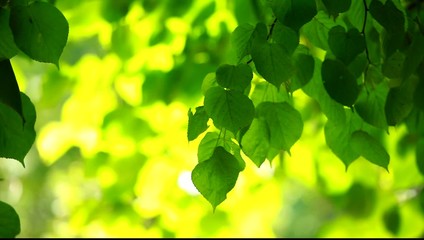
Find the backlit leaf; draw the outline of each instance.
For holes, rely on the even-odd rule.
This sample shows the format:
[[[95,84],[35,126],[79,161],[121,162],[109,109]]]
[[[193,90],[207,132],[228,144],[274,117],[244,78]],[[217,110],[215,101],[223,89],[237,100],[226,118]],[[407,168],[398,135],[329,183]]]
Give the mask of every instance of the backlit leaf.
[[[206,111],[208,115],[213,121],[215,126],[219,128],[223,127],[229,130],[235,134],[240,129],[249,125],[253,119],[255,112],[254,106],[252,102],[249,98],[238,91],[232,90],[226,90],[220,87],[214,87],[209,89],[206,93],[204,100],[204,106]]]
[[[193,169],[191,177],[194,184],[198,190],[211,204],[214,210],[221,203],[225,200],[228,192],[235,186],[239,172],[239,168],[237,160],[234,156],[228,153],[223,147],[219,146],[214,149],[213,155],[207,160],[198,163],[194,169]]]
[[[20,232],[21,231],[20,226],[20,220],[18,215],[13,207],[12,207],[8,204],[2,201],[0,201],[0,237],[3,238],[15,238]]]
[[[251,44],[251,37],[255,27],[249,24],[245,23],[240,25],[235,29],[231,35],[231,41],[232,45],[235,49],[237,57],[241,59],[245,56],[250,54]]]
[[[36,1],[28,5],[20,5],[16,6],[11,9],[10,24],[16,44],[23,52],[33,59],[42,62],[52,63],[58,66],[58,62],[64,47],[67,41],[69,28],[67,20],[59,10],[54,5],[44,2]]]
[[[363,130],[359,130],[352,133],[350,141],[353,149],[359,154],[372,163],[382,167],[388,171],[388,165],[390,161],[390,157],[389,155],[380,142],[379,142],[374,138],[366,132],[362,131]]]
[[[265,121],[262,119],[254,118],[248,130],[243,136],[241,143],[242,149],[245,154],[255,163],[257,167],[260,167],[267,157],[270,146],[269,141],[269,135],[268,128]]]
[[[356,56],[365,50],[365,41],[363,35],[355,28],[351,28],[347,31],[341,26],[334,26],[329,32],[329,37],[328,39],[329,43],[329,47],[336,57],[347,65],[353,61]]]
[[[278,21],[275,24],[273,31],[272,38],[275,43],[277,43],[283,47],[290,56],[295,50],[299,44],[299,36],[297,32],[296,32],[292,29],[286,26],[285,26]]]
[[[199,106],[201,107],[196,107],[196,110],[194,115],[191,110],[192,109],[189,109],[188,116],[188,118],[189,116],[187,133],[188,141],[191,141],[195,139],[208,128],[207,121],[208,123],[209,118],[206,112],[205,111],[203,106]]]
[[[315,16],[317,12],[315,0],[298,0],[294,1],[290,0],[271,0],[271,7],[275,15],[280,22],[296,31],[297,33],[302,26],[308,22]]]
[[[225,88],[236,90],[243,92],[249,85],[253,77],[252,69],[247,64],[243,64],[233,65],[225,64],[217,68],[216,74],[216,80],[219,85]]]

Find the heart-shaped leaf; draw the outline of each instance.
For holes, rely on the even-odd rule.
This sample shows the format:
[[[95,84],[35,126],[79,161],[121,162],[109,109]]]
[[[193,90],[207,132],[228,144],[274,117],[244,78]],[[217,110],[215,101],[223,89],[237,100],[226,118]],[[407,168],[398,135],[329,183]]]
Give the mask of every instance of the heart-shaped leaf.
[[[390,161],[390,156],[381,144],[374,138],[366,132],[361,130],[359,130],[352,133],[350,141],[352,148],[366,159],[372,163],[382,167],[388,171],[388,165]]]
[[[331,50],[337,58],[347,65],[353,61],[357,55],[365,50],[365,41],[363,35],[355,28],[350,28],[347,33],[342,26],[334,26],[329,32],[329,36],[328,40],[329,46]]]
[[[253,77],[252,69],[246,64],[242,64],[234,65],[224,64],[219,67],[216,72],[216,80],[219,85],[225,88],[236,90],[243,92],[249,85]]]
[[[18,215],[13,207],[12,207],[8,204],[2,201],[0,201],[0,237],[3,238],[15,238],[20,232],[21,231],[20,226],[20,220]]]

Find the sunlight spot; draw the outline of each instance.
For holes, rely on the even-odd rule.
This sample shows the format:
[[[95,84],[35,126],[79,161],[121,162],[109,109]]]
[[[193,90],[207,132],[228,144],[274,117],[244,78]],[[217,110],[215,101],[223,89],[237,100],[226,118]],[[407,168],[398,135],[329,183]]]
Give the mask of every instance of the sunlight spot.
[[[187,193],[191,195],[197,195],[201,194],[199,192],[193,183],[191,179],[191,171],[184,171],[180,173],[178,177],[178,186]]]

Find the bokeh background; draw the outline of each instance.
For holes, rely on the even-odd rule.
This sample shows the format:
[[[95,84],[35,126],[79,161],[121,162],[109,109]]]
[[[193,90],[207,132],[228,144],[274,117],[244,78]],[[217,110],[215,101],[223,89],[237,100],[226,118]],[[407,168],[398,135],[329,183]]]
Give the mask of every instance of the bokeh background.
[[[291,148],[291,155],[283,154],[258,168],[246,158],[247,167],[239,176],[236,186],[214,213],[210,204],[197,192],[190,179],[190,174],[197,162],[197,147],[203,135],[191,142],[187,141],[188,110],[203,104],[201,88],[203,78],[223,63],[235,63],[235,53],[231,50],[230,34],[240,23],[255,23],[269,18],[265,0],[55,0],[55,4],[64,14],[70,25],[68,43],[59,62],[60,70],[52,64],[39,63],[20,55],[13,58],[12,63],[21,90],[30,97],[37,110],[36,140],[25,160],[25,168],[17,161],[1,159],[0,164],[0,199],[12,205],[20,215],[22,231],[18,237],[396,237],[424,237],[424,210],[419,201],[419,195],[424,182],[415,165],[414,145],[408,144],[409,136],[404,125],[389,129],[390,133],[386,147],[391,157],[389,172],[360,158],[347,170],[326,145],[322,128],[327,119],[320,113],[318,105],[300,91],[295,92],[295,103],[305,122],[302,138]],[[383,222],[395,223],[396,219],[385,213],[395,208],[400,216],[400,229],[394,232],[387,228]]]

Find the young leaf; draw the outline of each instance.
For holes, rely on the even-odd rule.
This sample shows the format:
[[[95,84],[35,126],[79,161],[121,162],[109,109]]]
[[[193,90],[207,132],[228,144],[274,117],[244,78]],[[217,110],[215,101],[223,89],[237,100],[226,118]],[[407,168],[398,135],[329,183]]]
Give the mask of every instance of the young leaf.
[[[301,116],[299,112],[286,102],[263,102],[257,106],[257,116],[264,119],[268,127],[270,136],[270,140],[269,141],[271,146],[280,150],[284,150],[290,153],[290,149],[293,145],[300,137],[302,133],[303,129],[303,121]]]
[[[191,141],[195,139],[209,127],[207,124],[209,117],[205,111],[203,106],[198,106],[200,107],[196,107],[196,110],[194,116],[190,108],[188,112],[188,118],[189,116],[187,133],[188,141]]]
[[[242,59],[243,57],[248,55],[250,54],[251,44],[251,37],[255,28],[255,27],[249,24],[245,23],[238,26],[236,28],[231,35],[231,43],[233,48],[235,49],[238,59]]]
[[[223,148],[222,146],[219,146],[214,149],[213,155],[207,160],[198,163],[194,169],[193,169],[191,177],[194,184],[199,191],[211,204],[214,210],[215,210],[217,206],[225,200],[228,192],[235,186],[239,172],[239,165],[237,159]]]
[[[16,212],[15,209],[8,204],[2,201],[0,201],[0,237],[3,238],[15,238],[20,232],[21,231],[20,226],[20,221],[19,216]]]
[[[372,163],[382,167],[388,171],[388,165],[390,161],[390,156],[381,144],[380,142],[379,142],[366,132],[360,130],[356,130],[358,131],[353,132],[350,139],[351,144],[353,149],[359,154]]]
[[[220,87],[214,87],[209,89],[206,93],[204,100],[204,106],[206,111],[208,115],[213,121],[215,126],[219,128],[223,127],[227,129],[236,134],[238,130],[249,125],[254,117],[255,111],[254,106],[252,102],[249,98],[238,91],[232,90],[226,90]]]
[[[26,54],[31,58],[37,61],[52,63],[58,66],[58,62],[64,47],[66,45],[69,29],[68,22],[61,12],[54,5],[44,2],[36,1],[28,5],[19,5],[12,8],[11,7],[10,24],[14,37],[16,45]]]
[[[35,133],[34,126],[36,118],[35,108],[28,97],[23,93],[21,93],[21,98],[23,110],[23,116],[25,120],[24,124],[21,117],[15,111],[5,104],[0,103],[0,157],[16,159],[24,165],[24,159],[31,147],[35,139]]]
[[[322,0],[329,14],[336,17],[340,13],[345,12],[349,9],[351,4],[351,0]]]
[[[284,82],[290,79],[294,73],[295,68],[291,58],[283,48],[279,44],[273,43],[266,43],[255,42],[254,46],[253,46],[251,55],[257,71],[265,80],[269,82],[275,86],[279,89],[280,85]]]
[[[252,69],[246,64],[240,63],[242,64],[234,65],[224,64],[219,67],[216,72],[216,80],[219,85],[225,88],[236,90],[243,92],[249,85],[253,77]]]
[[[329,46],[331,50],[337,58],[347,65],[349,65],[355,58],[359,54],[365,50],[365,41],[363,35],[355,28],[351,28],[346,32],[345,28],[341,26],[336,26],[331,28],[329,32],[329,39],[328,37]]]
[[[374,126],[382,129],[387,130],[388,126],[385,115],[385,104],[389,89],[388,85],[384,82],[382,82],[370,90],[363,89],[360,94],[356,103],[355,104],[355,109],[364,121]]]
[[[417,142],[416,147],[416,165],[420,173],[424,176],[424,138],[422,138]]]
[[[254,118],[248,130],[243,136],[241,143],[242,149],[245,154],[255,163],[257,167],[260,167],[267,157],[270,148],[269,139],[269,135],[268,128],[265,121],[262,119]]]
[[[18,53],[18,49],[14,41],[12,32],[9,26],[9,23],[10,11],[3,8],[0,8],[0,40],[0,60],[9,59],[13,57]]]
[[[399,207],[397,204],[389,208],[384,211],[383,216],[383,221],[384,225],[388,231],[395,235],[397,235],[399,232],[401,223],[401,219]]]
[[[315,0],[298,0],[294,1],[290,0],[271,0],[271,7],[275,15],[280,22],[298,32],[301,27],[312,19],[317,13],[316,5]]]
[[[19,87],[18,85],[9,59],[4,60],[0,60],[0,71],[1,75],[0,88],[0,103],[5,104],[10,107],[19,114],[21,118],[25,121],[23,116],[22,109],[22,104]]]
[[[356,80],[353,75],[348,69],[345,64],[338,60],[326,59],[322,64],[321,74],[323,83],[326,90],[331,98],[343,105],[351,107],[355,102],[359,94],[360,90],[359,86],[357,84]]]

